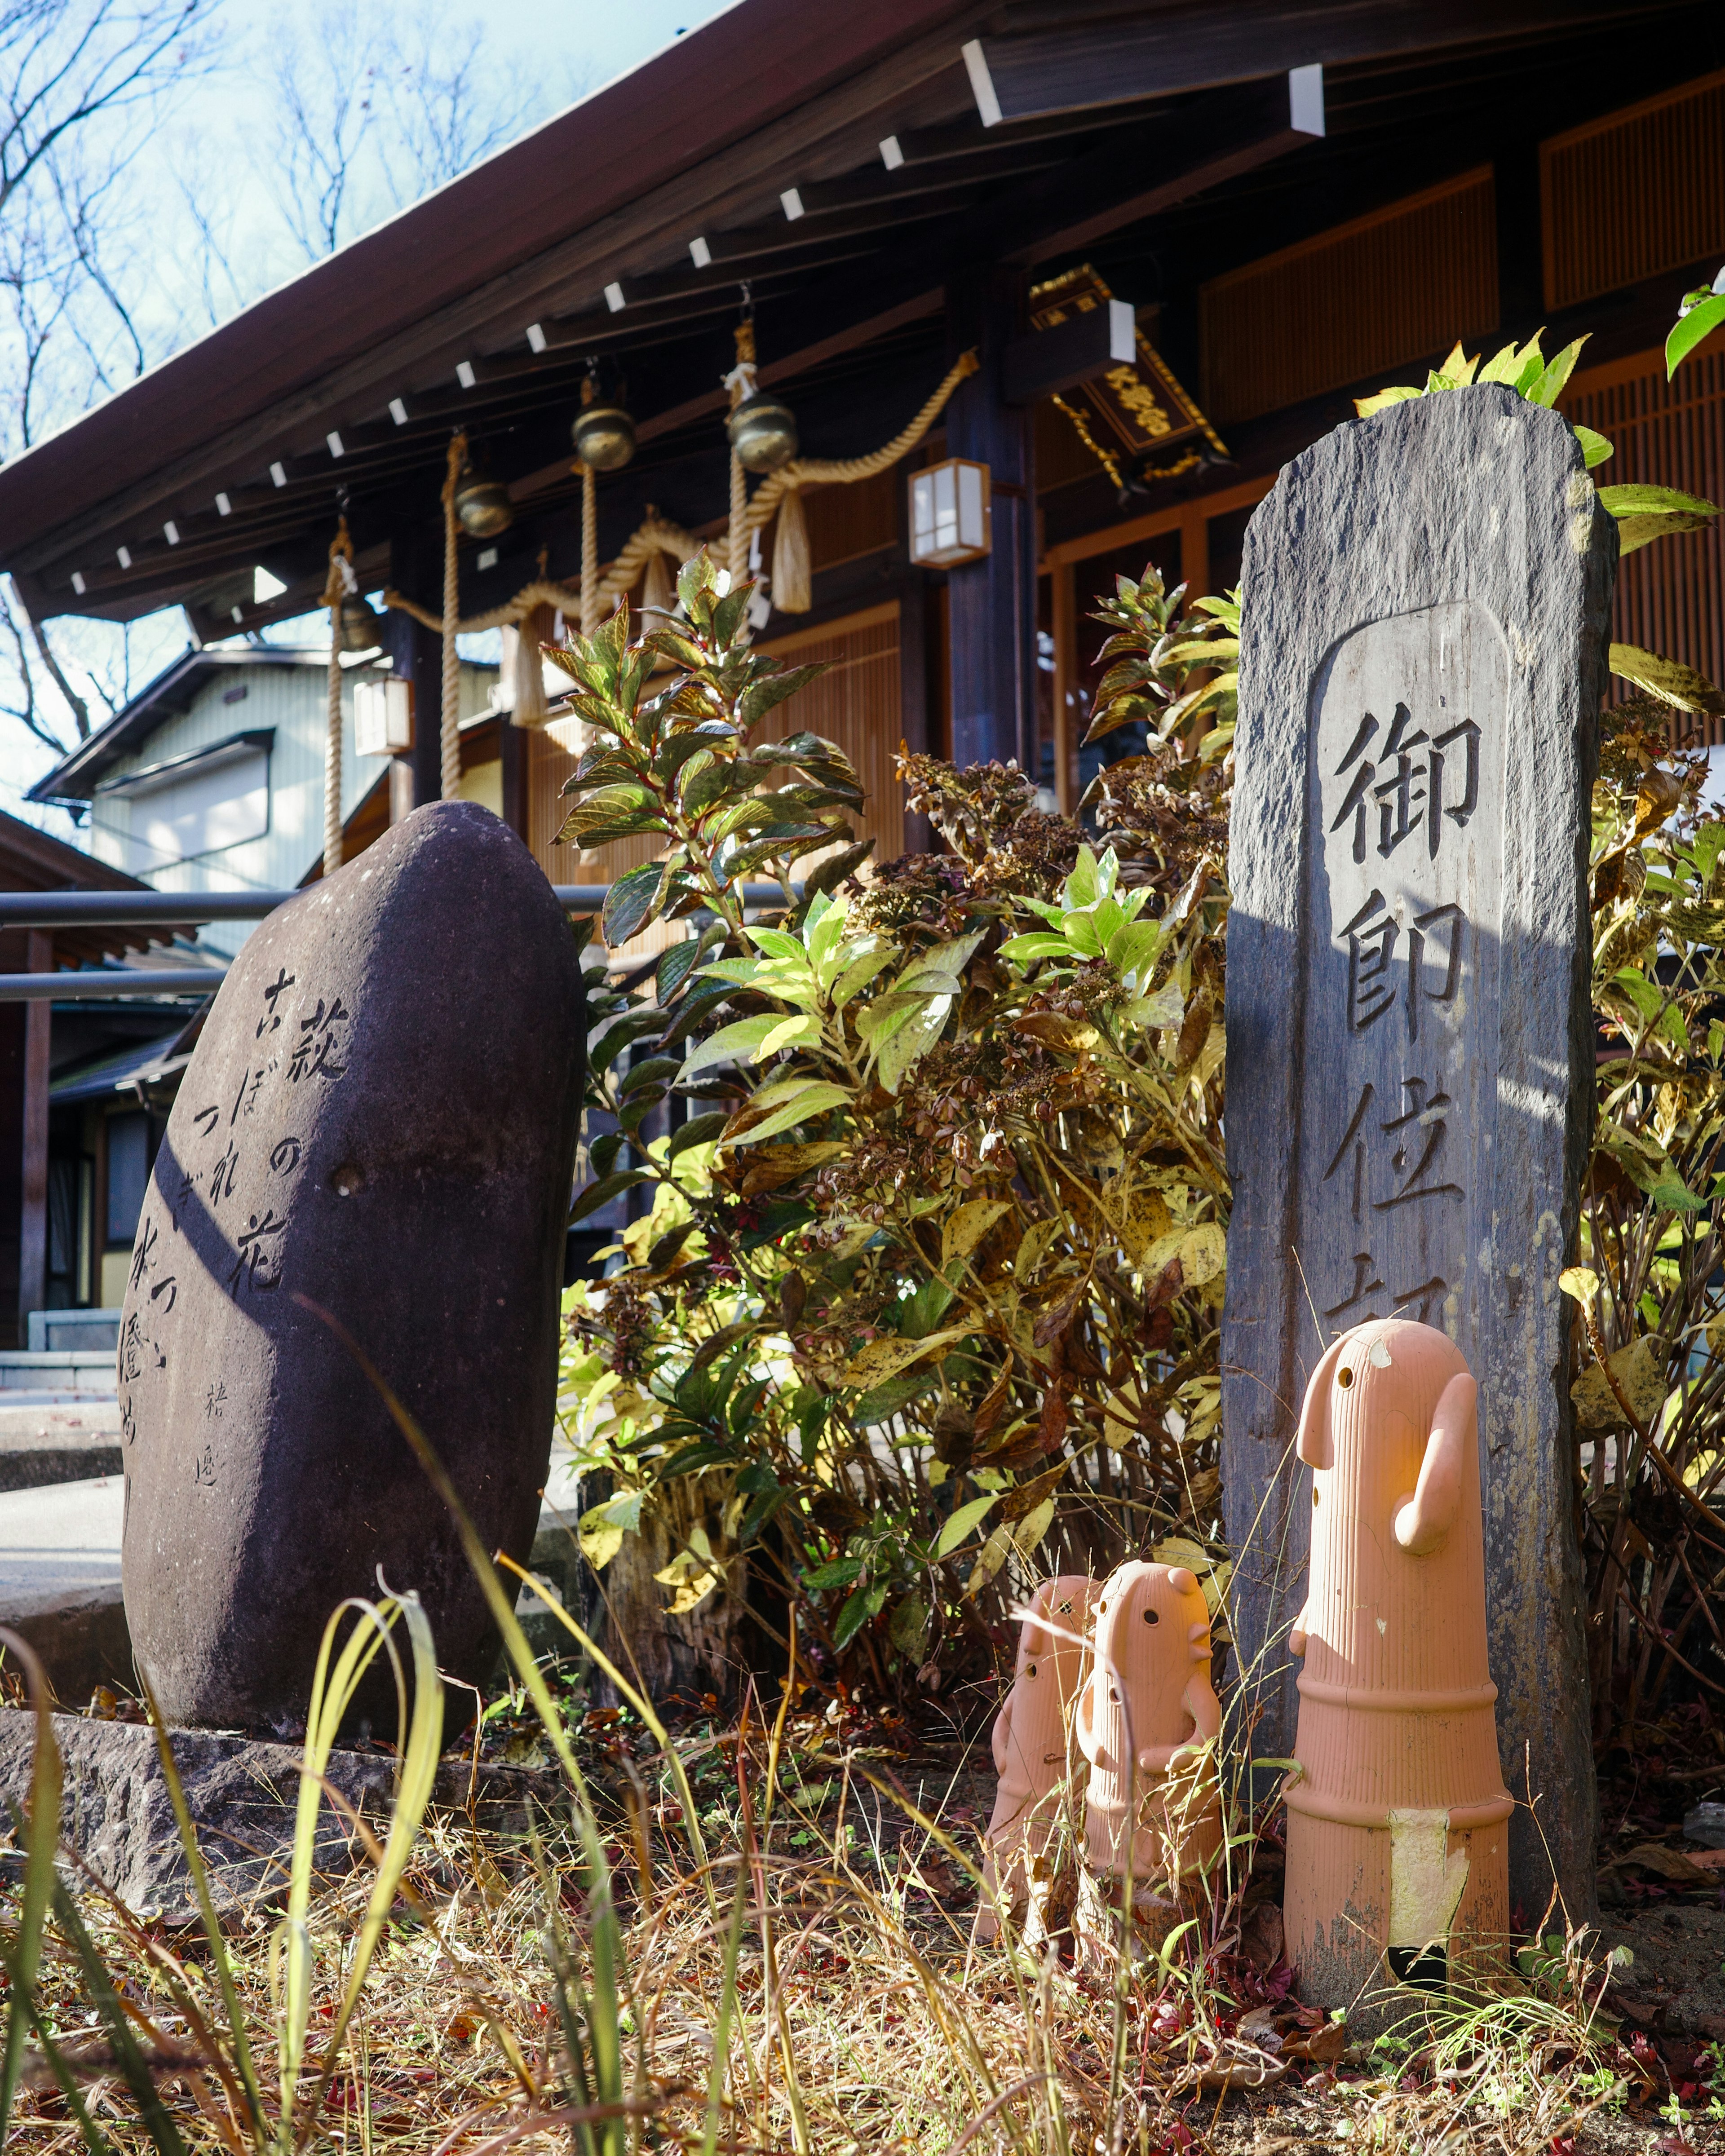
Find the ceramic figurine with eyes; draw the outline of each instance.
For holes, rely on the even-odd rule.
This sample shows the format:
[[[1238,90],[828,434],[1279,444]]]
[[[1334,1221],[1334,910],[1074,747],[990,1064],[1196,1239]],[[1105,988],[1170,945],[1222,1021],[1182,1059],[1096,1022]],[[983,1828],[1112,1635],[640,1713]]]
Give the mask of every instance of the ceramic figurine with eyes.
[[[1016,1912],[1031,1901],[1033,1884],[1044,1876],[1060,1827],[1064,1798],[1082,1764],[1071,1737],[1075,1713],[1090,1666],[1089,1630],[1097,1583],[1086,1577],[1066,1574],[1045,1583],[1036,1589],[1023,1622],[1013,1684],[996,1719],[990,1743],[999,1780],[995,1804],[987,1834],[984,1887],[976,1928],[978,1939],[991,1939],[999,1928],[993,1905],[998,1902]]]
[[[1315,2005],[1340,2007],[1394,1979],[1440,1988],[1458,1958],[1489,1964],[1507,1941],[1507,1824],[1513,1808],[1501,1772],[1487,1645],[1476,1384],[1458,1348],[1443,1332],[1409,1320],[1372,1321],[1346,1333],[1324,1353],[1307,1389],[1299,1433],[1298,1457],[1313,1471],[1308,1594],[1290,1640],[1302,1661],[1294,1774],[1288,1783],[1285,1919],[1288,1958],[1299,1969],[1302,1996]]]
[[[1122,1876],[1129,1857],[1135,1882],[1165,1881],[1173,1892],[1209,1866],[1221,1847],[1222,1829],[1214,1760],[1203,1748],[1219,1735],[1220,1709],[1210,1681],[1211,1625],[1204,1594],[1189,1568],[1130,1560],[1110,1575],[1097,1601],[1092,1665],[1077,1717],[1078,1743],[1090,1766],[1086,1813],[1089,1863],[1094,1872]]]

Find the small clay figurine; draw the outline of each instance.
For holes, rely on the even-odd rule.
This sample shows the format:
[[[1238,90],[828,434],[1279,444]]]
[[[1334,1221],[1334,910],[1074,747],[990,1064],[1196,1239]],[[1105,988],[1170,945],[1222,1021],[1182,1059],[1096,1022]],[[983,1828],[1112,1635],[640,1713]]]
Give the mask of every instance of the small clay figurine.
[[[1346,2006],[1392,1979],[1441,1988],[1458,1956],[1485,1961],[1507,1938],[1507,1822],[1514,1807],[1502,1776],[1488,1667],[1476,1384],[1459,1350],[1443,1332],[1409,1320],[1368,1322],[1346,1333],[1325,1352],[1307,1389],[1298,1439],[1299,1457],[1314,1471],[1308,1593],[1290,1643],[1303,1661],[1293,1775],[1286,1786],[1286,1937],[1305,1999],[1321,2007]]]
[[[1063,1795],[1081,1762],[1071,1737],[1074,1717],[1090,1666],[1089,1630],[1098,1584],[1088,1577],[1065,1574],[1039,1585],[1023,1622],[1014,1681],[993,1725],[990,1745],[999,1784],[985,1843],[984,1893],[980,1902],[975,1935],[986,1942],[998,1930],[995,1901],[1016,1912],[1026,1906],[1059,1833]]]
[[[1173,1894],[1213,1860],[1221,1845],[1220,1808],[1213,1763],[1204,1758],[1202,1745],[1219,1734],[1220,1709],[1210,1680],[1210,1622],[1204,1594],[1189,1568],[1130,1560],[1109,1576],[1096,1604],[1093,1661],[1077,1717],[1077,1740],[1091,1768],[1086,1808],[1089,1864],[1093,1872],[1118,1876],[1126,1871],[1132,1810],[1137,1810],[1137,1830],[1129,1845],[1134,1882],[1165,1881]]]

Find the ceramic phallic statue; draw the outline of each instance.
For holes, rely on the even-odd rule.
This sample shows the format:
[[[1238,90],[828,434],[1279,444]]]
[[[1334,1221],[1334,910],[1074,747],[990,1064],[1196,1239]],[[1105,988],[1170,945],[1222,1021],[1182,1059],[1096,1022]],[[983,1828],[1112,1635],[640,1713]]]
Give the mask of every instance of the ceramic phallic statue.
[[[1194,1574],[1186,1568],[1136,1560],[1122,1564],[1108,1578],[1097,1601],[1092,1666],[1076,1719],[1078,1742],[1090,1767],[1086,1814],[1089,1866],[1093,1873],[1121,1877],[1130,1862],[1133,1881],[1156,1887],[1171,1907],[1213,1862],[1222,1845],[1222,1825],[1213,1757],[1204,1748],[1219,1736],[1220,1709],[1210,1680],[1211,1635],[1207,1601]]]
[[[1090,1666],[1089,1632],[1098,1583],[1085,1576],[1063,1575],[1039,1585],[1023,1621],[1013,1684],[993,1725],[990,1745],[999,1779],[995,1803],[985,1839],[984,1891],[979,1904],[975,1935],[985,1942],[999,1931],[995,1902],[1015,1912],[1034,1904],[1058,1842],[1067,1795],[1083,1766],[1072,1737],[1076,1713]]]
[[[1286,1949],[1310,2004],[1343,2007],[1394,1979],[1439,1988],[1458,1962],[1486,1964],[1507,1938],[1507,1823],[1514,1807],[1501,1772],[1487,1650],[1476,1384],[1458,1348],[1440,1331],[1409,1320],[1368,1322],[1345,1334],[1326,1351],[1308,1387],[1298,1437],[1299,1458],[1314,1471],[1308,1594],[1290,1642],[1302,1661],[1294,1774],[1286,1787]]]

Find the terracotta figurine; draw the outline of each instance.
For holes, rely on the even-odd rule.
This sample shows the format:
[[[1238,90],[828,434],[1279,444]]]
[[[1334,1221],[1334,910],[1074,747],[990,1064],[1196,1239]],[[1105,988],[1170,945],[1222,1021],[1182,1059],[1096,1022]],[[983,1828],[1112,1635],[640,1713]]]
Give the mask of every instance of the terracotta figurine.
[[[1098,1584],[1086,1576],[1063,1575],[1039,1585],[1022,1625],[1014,1682],[993,1727],[991,1747],[999,1779],[995,1804],[986,1837],[985,1887],[975,1928],[978,1939],[992,1939],[999,1928],[993,1904],[997,1898],[1014,1912],[1024,1907],[1059,1835],[1064,1794],[1081,1763],[1071,1739],[1072,1723],[1090,1665],[1089,1631]]]
[[[1077,1740],[1091,1767],[1086,1811],[1089,1863],[1093,1871],[1119,1875],[1127,1868],[1129,1808],[1136,1799],[1137,1832],[1130,1852],[1134,1881],[1166,1881],[1173,1891],[1210,1864],[1222,1844],[1220,1811],[1213,1761],[1204,1759],[1201,1747],[1219,1734],[1220,1710],[1210,1679],[1210,1621],[1204,1593],[1189,1568],[1130,1560],[1111,1574],[1096,1604],[1094,1661],[1077,1715]]]
[[[1502,1781],[1488,1667],[1476,1384],[1458,1348],[1440,1331],[1409,1320],[1368,1322],[1345,1334],[1325,1352],[1307,1389],[1298,1438],[1299,1458],[1314,1471],[1307,1599],[1290,1639],[1302,1660],[1294,1776],[1288,1782],[1285,1921],[1288,1952],[1309,2003],[1343,2007],[1392,1979],[1440,1988],[1458,1954],[1485,1959],[1507,1938],[1507,1823],[1514,1806]]]

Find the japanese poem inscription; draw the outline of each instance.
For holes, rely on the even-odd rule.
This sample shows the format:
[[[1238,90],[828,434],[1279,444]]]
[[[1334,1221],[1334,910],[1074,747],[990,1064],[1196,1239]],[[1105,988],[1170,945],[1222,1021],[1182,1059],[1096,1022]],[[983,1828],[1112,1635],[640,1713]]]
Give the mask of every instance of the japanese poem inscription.
[[[1319,676],[1310,737],[1306,1048],[1308,1070],[1324,1077],[1310,1095],[1302,1129],[1296,1244],[1327,1336],[1374,1316],[1406,1315],[1457,1334],[1477,1286],[1466,1199],[1482,1171],[1475,1154],[1486,1125],[1479,1089],[1488,1082],[1490,1059],[1481,1050],[1478,1015],[1493,1002],[1498,937],[1507,653],[1501,629],[1481,607],[1452,603],[1373,623],[1343,639]]]

